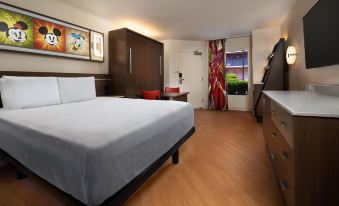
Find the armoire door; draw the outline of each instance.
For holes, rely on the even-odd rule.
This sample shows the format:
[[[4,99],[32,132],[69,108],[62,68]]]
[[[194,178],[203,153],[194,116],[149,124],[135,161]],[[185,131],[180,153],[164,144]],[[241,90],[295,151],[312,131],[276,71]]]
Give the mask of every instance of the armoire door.
[[[159,74],[160,80],[159,78],[160,83],[159,86],[160,84],[160,89],[163,93],[164,87],[164,49],[163,44],[158,44],[157,42],[157,57],[159,61],[159,65],[160,64],[158,68],[159,70]]]
[[[127,52],[128,66],[127,70],[128,76],[127,80],[128,79],[126,91],[126,96],[128,97],[135,98],[140,96],[142,92],[144,77],[144,72],[147,68],[146,63],[147,55],[146,50],[147,45],[145,41],[144,37],[132,32],[127,32]]]
[[[148,52],[147,65],[147,74],[145,77],[145,89],[150,90],[158,90],[162,91],[163,85],[162,87],[163,71],[163,48],[162,44],[155,42],[151,40],[147,40],[148,42],[148,47],[147,54]]]

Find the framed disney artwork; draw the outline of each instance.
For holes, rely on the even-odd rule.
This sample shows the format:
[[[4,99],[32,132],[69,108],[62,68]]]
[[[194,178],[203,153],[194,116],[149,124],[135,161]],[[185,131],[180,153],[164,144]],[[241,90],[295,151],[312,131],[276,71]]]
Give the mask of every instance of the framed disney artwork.
[[[4,50],[37,54],[57,56],[71,58],[102,62],[104,61],[104,34],[100,32],[95,31],[70,23],[61,20],[13,6],[6,3],[0,2],[0,49]]]

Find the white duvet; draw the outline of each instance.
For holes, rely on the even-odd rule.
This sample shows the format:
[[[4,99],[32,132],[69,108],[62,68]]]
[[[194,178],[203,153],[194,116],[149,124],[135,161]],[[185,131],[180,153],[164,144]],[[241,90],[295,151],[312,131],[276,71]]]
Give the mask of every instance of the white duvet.
[[[169,101],[154,101],[146,100],[102,97],[89,101],[36,108],[4,111],[0,109],[0,148],[38,175],[49,182],[87,205],[98,205],[115,193],[166,152],[194,126],[194,113],[191,105],[183,102]]]

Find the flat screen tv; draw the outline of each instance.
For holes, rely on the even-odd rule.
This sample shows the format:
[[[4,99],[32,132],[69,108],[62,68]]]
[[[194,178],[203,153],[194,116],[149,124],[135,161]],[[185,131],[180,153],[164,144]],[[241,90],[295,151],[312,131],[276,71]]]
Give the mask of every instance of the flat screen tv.
[[[303,19],[304,25],[304,33],[306,65],[307,69],[339,64],[339,0],[319,0],[319,2],[305,15]]]

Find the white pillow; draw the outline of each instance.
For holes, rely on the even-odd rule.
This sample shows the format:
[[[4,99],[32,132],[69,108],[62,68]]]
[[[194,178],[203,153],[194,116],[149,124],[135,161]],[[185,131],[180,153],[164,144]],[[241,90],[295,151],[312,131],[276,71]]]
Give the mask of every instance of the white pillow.
[[[3,107],[3,108],[7,110],[40,107],[50,105],[55,105],[61,103],[58,90],[58,85],[56,77],[25,77],[7,76],[3,76],[0,80],[0,89]]]
[[[67,78],[63,78],[59,77],[58,80],[59,92],[60,98],[62,103],[67,103],[84,101],[89,100],[96,98],[95,79],[94,77],[87,77]]]

